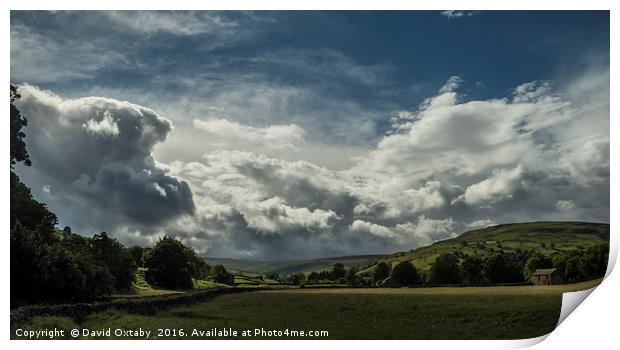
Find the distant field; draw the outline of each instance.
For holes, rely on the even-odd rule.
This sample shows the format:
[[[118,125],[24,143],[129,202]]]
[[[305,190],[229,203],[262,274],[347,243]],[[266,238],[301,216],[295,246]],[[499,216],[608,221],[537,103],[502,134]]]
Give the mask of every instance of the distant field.
[[[228,328],[239,330],[259,328],[281,330],[327,330],[330,336],[317,339],[514,339],[538,337],[554,330],[560,313],[562,292],[586,289],[597,285],[601,280],[596,280],[579,284],[559,286],[480,287],[464,288],[332,289],[294,289],[274,291],[270,290],[220,296],[212,300],[184,307],[178,307],[148,315],[134,314],[111,310],[89,316],[79,322],[63,317],[36,317],[21,328],[32,329],[47,327],[101,329],[105,328],[144,329],[155,331],[159,328],[183,329],[190,332],[193,328],[205,330]],[[254,337],[237,337],[243,339],[258,339]],[[175,337],[183,339],[197,339],[188,337]],[[201,337],[207,339],[216,339],[212,337]]]

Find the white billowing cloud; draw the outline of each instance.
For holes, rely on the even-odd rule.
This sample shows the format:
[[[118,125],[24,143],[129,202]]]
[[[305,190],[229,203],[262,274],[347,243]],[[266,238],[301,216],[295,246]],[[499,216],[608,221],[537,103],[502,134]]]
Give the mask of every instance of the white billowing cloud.
[[[255,229],[260,232],[279,233],[283,233],[289,230],[302,229],[312,232],[320,230],[324,230],[332,227],[334,222],[338,217],[333,211],[329,210],[316,209],[312,212],[307,208],[294,208],[287,206],[284,200],[278,197],[273,197],[257,203],[254,205],[242,205],[239,211],[246,220],[248,228]]]
[[[500,169],[493,171],[492,176],[478,183],[468,186],[464,194],[456,199],[461,200],[470,205],[483,206],[493,204],[502,200],[508,199],[512,199],[512,194],[519,186],[522,176],[523,169],[520,165],[512,169]]]
[[[194,127],[207,132],[212,135],[231,140],[245,141],[259,145],[268,146],[279,148],[293,148],[295,145],[303,140],[305,133],[303,129],[296,124],[284,125],[273,125],[265,127],[255,127],[244,125],[224,119],[212,119],[206,121],[198,120],[194,120]]]
[[[449,238],[455,235],[454,231],[455,223],[451,218],[443,219],[434,219],[428,218],[422,215],[414,222],[406,222],[398,224],[392,227],[388,227],[363,220],[356,220],[351,224],[350,229],[355,232],[360,233],[367,233],[379,237],[395,240],[404,245],[422,246],[443,239]]]
[[[466,227],[472,229],[478,229],[496,225],[495,221],[491,219],[478,219],[480,220],[475,220],[471,222],[466,224]]]
[[[570,200],[560,200],[556,203],[556,207],[562,212],[568,212],[573,210],[576,209],[576,206],[574,202]]]
[[[148,227],[164,222],[179,215],[192,214],[194,210],[191,191],[187,184],[167,175],[155,163],[151,153],[155,145],[164,141],[172,128],[171,122],[149,109],[127,102],[104,98],[92,97],[77,99],[65,99],[28,85],[19,87],[20,98],[16,104],[28,121],[28,126],[24,129],[27,136],[27,149],[35,166],[21,168],[20,173],[27,183],[45,183],[48,190],[52,187],[54,200],[49,203],[52,210],[58,213],[63,223],[75,225],[83,229],[96,229],[100,227],[110,231],[125,224]]]
[[[352,231],[368,233],[380,237],[387,238],[391,238],[397,236],[392,230],[387,227],[380,225],[368,222],[361,220],[355,220],[351,225],[351,229]]]
[[[453,237],[457,234],[453,229],[457,226],[452,218],[438,219],[427,218],[427,217],[423,215],[419,217],[415,223],[408,222],[396,225],[395,231],[408,238],[403,241],[409,244],[413,243],[416,246],[422,246],[430,244],[437,241]]]
[[[116,136],[120,133],[118,126],[116,122],[109,111],[104,111],[102,119],[98,121],[94,119],[90,119],[82,125],[87,131],[93,134],[98,134],[104,136]]]

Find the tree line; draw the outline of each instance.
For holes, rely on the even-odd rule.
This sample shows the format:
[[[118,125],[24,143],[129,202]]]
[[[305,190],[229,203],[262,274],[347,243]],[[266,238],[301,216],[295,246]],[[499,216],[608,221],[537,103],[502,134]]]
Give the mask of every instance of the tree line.
[[[566,282],[572,283],[597,278],[604,276],[607,266],[609,248],[608,244],[599,244],[587,248],[550,256],[544,255],[538,252],[517,249],[517,251],[497,253],[481,257],[456,253],[444,253],[438,256],[427,273],[420,274],[409,261],[400,262],[393,267],[385,262],[379,262],[372,273],[372,281],[376,284],[388,277],[392,277],[397,284],[405,286],[410,285],[433,284],[431,285],[452,284],[478,286],[496,284],[529,282],[532,274],[536,269],[551,268],[557,268]]]

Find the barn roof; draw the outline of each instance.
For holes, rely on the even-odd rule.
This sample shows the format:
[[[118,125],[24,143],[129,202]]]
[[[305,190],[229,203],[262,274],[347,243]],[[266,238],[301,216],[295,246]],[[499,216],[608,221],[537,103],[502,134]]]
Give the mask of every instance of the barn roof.
[[[532,274],[532,276],[547,275],[549,275],[553,273],[558,269],[555,268],[550,268],[546,269],[539,269],[535,270]]]

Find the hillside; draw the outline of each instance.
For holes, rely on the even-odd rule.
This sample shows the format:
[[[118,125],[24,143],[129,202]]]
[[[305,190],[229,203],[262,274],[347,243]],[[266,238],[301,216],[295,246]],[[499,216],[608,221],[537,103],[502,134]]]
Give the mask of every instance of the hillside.
[[[354,266],[366,263],[370,260],[382,257],[382,255],[360,255],[358,256],[353,256],[333,257],[302,260],[274,261],[263,261],[245,260],[226,258],[204,258],[211,266],[219,264],[224,265],[227,270],[238,273],[249,274],[261,274],[276,273],[282,275],[287,275],[298,272],[308,273],[312,271],[330,270],[335,263],[342,263],[347,269]]]
[[[609,224],[577,222],[532,222],[526,223],[504,224],[465,232],[457,237],[437,242],[431,245],[406,252],[397,253],[372,260],[362,266],[360,273],[372,271],[378,262],[384,261],[393,265],[402,261],[411,261],[414,266],[420,270],[429,270],[436,257],[443,253],[458,252],[462,254],[482,256],[502,251],[509,252],[519,249],[524,250],[530,249],[548,255],[586,248],[601,243],[609,242]]]

